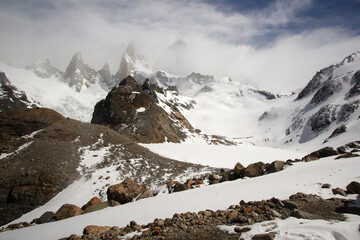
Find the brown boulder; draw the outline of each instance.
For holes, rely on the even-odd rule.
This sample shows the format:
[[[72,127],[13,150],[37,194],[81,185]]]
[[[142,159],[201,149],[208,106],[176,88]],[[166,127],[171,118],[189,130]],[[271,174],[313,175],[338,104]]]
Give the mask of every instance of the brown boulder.
[[[318,150],[311,153],[310,156],[321,158],[337,155],[339,154],[338,152],[331,147],[325,147],[323,148]]]
[[[352,181],[351,183],[346,186],[346,191],[350,194],[360,194],[360,183],[355,181]]]
[[[177,183],[173,188],[173,192],[178,192],[190,189],[190,188],[189,186],[185,184]]]
[[[109,203],[107,202],[100,202],[89,206],[86,208],[85,209],[83,212],[84,214],[100,210],[105,208],[109,206]]]
[[[36,222],[37,224],[41,224],[49,222],[53,220],[55,220],[56,217],[54,212],[50,211],[48,211],[46,212],[40,216],[41,217],[37,219]]]
[[[253,163],[247,166],[244,171],[244,176],[247,177],[254,177],[261,176],[263,173],[265,169],[265,164],[262,162],[256,162],[258,163]]]
[[[144,199],[147,198],[152,197],[154,196],[153,192],[149,189],[145,189],[137,198],[136,200]]]
[[[60,209],[55,213],[56,219],[57,220],[61,220],[75,216],[80,215],[82,214],[82,210],[78,206],[71,204],[63,204]]]
[[[114,200],[120,203],[120,204],[124,204],[132,201],[141,193],[147,188],[143,185],[138,184],[129,178],[126,178],[122,183],[110,186],[107,190],[107,194],[108,200]]]
[[[271,233],[258,234],[253,236],[252,239],[253,240],[271,240],[275,239],[275,233],[273,232],[269,232]]]
[[[341,159],[344,158],[351,158],[360,156],[359,154],[351,153],[345,153],[335,158],[335,160]]]
[[[346,191],[340,188],[335,188],[333,189],[332,190],[332,191],[334,195],[338,194],[343,196],[347,196],[347,193],[345,192]]]
[[[275,161],[271,163],[266,169],[268,173],[272,173],[277,172],[283,170],[284,166],[285,166],[285,162],[283,161]]]
[[[83,233],[85,235],[97,235],[110,230],[112,228],[109,226],[101,226],[93,225],[89,225],[84,228]]]
[[[241,177],[245,168],[239,161],[235,166],[233,172],[234,170],[234,174],[238,177]]]
[[[102,200],[97,197],[93,197],[93,198],[86,203],[86,204],[81,207],[82,210],[84,210],[88,207],[92,205],[97,204],[102,202]]]

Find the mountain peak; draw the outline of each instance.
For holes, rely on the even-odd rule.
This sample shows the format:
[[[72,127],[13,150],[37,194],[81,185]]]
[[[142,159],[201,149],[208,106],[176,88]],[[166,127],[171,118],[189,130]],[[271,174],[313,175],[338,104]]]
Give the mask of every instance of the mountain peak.
[[[111,78],[111,75],[109,65],[108,63],[104,63],[106,64],[97,72],[100,76],[100,83],[106,85],[104,86],[108,89],[110,89],[115,85],[114,81],[115,80]]]
[[[65,81],[68,82],[70,87],[74,86],[76,91],[80,92],[83,85],[87,86],[85,87],[90,87],[90,83],[91,84],[95,83],[98,76],[95,70],[92,69],[85,64],[83,62],[82,56],[80,52],[76,52],[73,56],[64,74]]]
[[[149,78],[153,73],[153,71],[148,59],[146,56],[138,52],[136,48],[135,44],[132,40],[128,45],[123,55],[121,60],[119,69],[115,76],[117,84],[118,83],[129,75],[133,76],[137,81],[141,83],[146,79],[144,78]]]
[[[25,67],[25,69],[33,71],[35,75],[36,75],[41,78],[49,78],[53,76],[55,76],[57,79],[62,80],[63,78],[63,73],[58,69],[52,66],[52,65],[49,59],[44,59],[46,60],[39,60],[35,62],[30,66]]]

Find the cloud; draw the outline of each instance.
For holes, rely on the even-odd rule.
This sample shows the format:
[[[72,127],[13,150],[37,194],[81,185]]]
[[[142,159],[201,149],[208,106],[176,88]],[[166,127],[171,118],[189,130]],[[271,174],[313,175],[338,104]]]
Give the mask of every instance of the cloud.
[[[312,0],[300,1],[280,0],[274,1],[266,7],[248,11],[239,11],[232,6],[225,11],[219,8],[220,1],[213,4],[202,1],[141,0],[127,1],[106,0],[102,1],[74,1],[70,0],[60,1],[23,1],[13,0],[3,2],[0,11],[0,56],[18,66],[28,65],[39,59],[49,58],[54,65],[64,70],[71,58],[73,53],[78,51],[82,52],[84,61],[96,69],[100,69],[105,62],[109,63],[113,73],[118,69],[121,56],[128,42],[134,40],[139,48],[148,56],[155,68],[181,75],[195,71],[220,77],[228,75],[235,79],[253,83],[264,89],[289,91],[304,85],[318,69],[340,60],[348,54],[360,49],[359,36],[343,29],[331,27],[318,29],[302,29],[295,31],[288,27],[306,20],[298,17],[298,13],[312,7]]]

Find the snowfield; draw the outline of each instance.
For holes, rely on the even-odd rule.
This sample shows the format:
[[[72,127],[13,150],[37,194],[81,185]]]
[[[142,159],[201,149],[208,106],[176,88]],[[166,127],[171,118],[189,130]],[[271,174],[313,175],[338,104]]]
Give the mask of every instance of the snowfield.
[[[166,143],[162,144],[141,144],[141,145],[158,154],[165,157],[175,159],[180,161],[211,166],[209,167],[226,168],[232,169],[238,161],[245,166],[246,166],[252,163],[261,161],[265,163],[270,163],[276,160],[281,160],[285,161],[289,159],[301,158],[307,154],[299,152],[264,147],[254,146],[250,144],[240,144],[237,146],[215,145],[209,145],[205,143],[184,143],[180,144],[170,143]]]
[[[156,218],[163,218],[172,217],[174,213],[193,212],[209,209],[213,210],[224,209],[234,204],[238,204],[240,200],[249,201],[268,199],[274,197],[282,199],[288,198],[292,194],[299,192],[310,194],[316,194],[324,198],[334,197],[330,189],[322,189],[321,185],[328,182],[334,187],[344,188],[352,181],[360,181],[359,171],[360,167],[360,157],[336,160],[332,156],[315,161],[297,163],[279,172],[254,178],[242,179],[171,194],[165,194],[115,207],[109,208],[64,220],[1,233],[0,239],[26,239],[30,236],[34,239],[57,239],[74,234],[81,234],[84,227],[92,224],[114,226],[124,226],[134,219],[139,225],[151,222]],[[277,221],[278,227],[273,230],[279,232],[280,239],[359,239],[360,233],[356,232],[360,217],[351,215],[345,223],[332,223],[328,221],[318,220],[314,221],[302,220],[305,224],[303,229],[299,227],[299,221],[291,219],[287,221]],[[35,216],[30,213],[13,222],[31,221]],[[64,203],[73,203],[71,196],[60,200]],[[257,224],[252,232],[259,232],[263,231]],[[55,210],[48,206],[48,202],[42,209]],[[355,199],[356,195],[349,195],[350,197]],[[346,238],[338,238],[339,234]],[[92,182],[87,182],[83,184],[92,184]],[[84,205],[88,199],[84,199]],[[333,232],[339,233],[334,236]],[[312,230],[310,235],[308,229]]]

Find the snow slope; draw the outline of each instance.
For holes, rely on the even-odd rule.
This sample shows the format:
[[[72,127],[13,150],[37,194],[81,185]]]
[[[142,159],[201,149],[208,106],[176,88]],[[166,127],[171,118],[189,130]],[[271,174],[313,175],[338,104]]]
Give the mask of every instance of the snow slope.
[[[206,165],[211,167],[226,168],[232,169],[238,161],[245,166],[255,162],[261,161],[267,163],[277,160],[286,160],[290,159],[301,158],[306,154],[304,153],[279,149],[255,146],[248,144],[241,144],[236,146],[216,145],[209,145],[204,142],[200,143],[187,143],[177,144],[173,143],[155,144],[140,144],[145,147],[146,147],[150,150],[163,156],[185,162],[189,162],[197,164]]]
[[[25,92],[31,102],[42,107],[50,108],[58,112],[67,117],[86,122],[90,122],[95,104],[106,96],[107,92],[97,84],[92,84],[86,88],[84,87],[81,92],[76,92],[74,88],[70,88],[67,83],[60,81],[54,74],[49,78],[40,78],[32,72],[33,71],[12,67],[3,62],[0,62],[0,71],[5,72],[10,82],[20,90]]]
[[[242,179],[171,194],[167,194],[134,202],[71,218],[64,220],[6,232],[0,233],[0,239],[26,239],[30,236],[34,239],[57,239],[74,234],[81,234],[84,227],[90,224],[116,226],[125,226],[133,219],[139,224],[144,224],[152,221],[156,218],[172,217],[173,213],[191,212],[209,209],[215,210],[220,209],[225,209],[231,205],[238,204],[240,200],[249,201],[268,199],[272,197],[284,199],[297,192],[301,192],[309,194],[317,194],[325,198],[330,198],[334,196],[330,189],[321,188],[322,183],[329,183],[333,186],[343,188],[352,181],[359,181],[360,157],[340,160],[334,160],[333,156],[316,161],[297,163],[279,172],[254,178]],[[289,239],[339,239],[337,238],[326,238],[334,229],[350,239],[357,239],[352,236],[360,237],[360,233],[352,228],[357,225],[360,220],[360,216],[351,216],[346,223],[339,225],[347,227],[341,228],[337,224],[333,226],[326,221],[306,221],[305,230],[311,228],[314,233],[315,238],[310,238],[306,235],[298,235],[292,238],[288,235]],[[281,232],[294,232],[294,220],[289,220],[285,226],[281,223]],[[33,220],[30,214],[15,221],[17,222]],[[69,203],[72,199],[63,199],[64,203]],[[298,228],[297,233],[304,231]],[[349,195],[355,199],[356,195]]]

